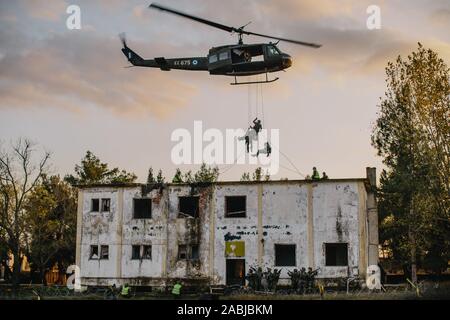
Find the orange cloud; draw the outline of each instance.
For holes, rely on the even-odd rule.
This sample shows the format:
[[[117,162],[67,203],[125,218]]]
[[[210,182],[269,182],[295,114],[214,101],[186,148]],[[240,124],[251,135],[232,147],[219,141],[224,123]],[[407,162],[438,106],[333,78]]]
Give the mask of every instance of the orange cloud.
[[[115,38],[102,38],[94,35],[90,32],[79,32],[81,33],[60,35],[50,38],[42,45],[33,49],[22,55],[7,53],[0,62],[0,108],[7,108],[50,107],[67,109],[73,111],[81,111],[85,108],[93,106],[124,115],[140,116],[151,115],[158,117],[166,117],[185,105],[196,93],[197,89],[192,83],[178,79],[171,74],[161,72],[154,69],[137,68],[125,69],[126,59],[121,54],[119,41]]]

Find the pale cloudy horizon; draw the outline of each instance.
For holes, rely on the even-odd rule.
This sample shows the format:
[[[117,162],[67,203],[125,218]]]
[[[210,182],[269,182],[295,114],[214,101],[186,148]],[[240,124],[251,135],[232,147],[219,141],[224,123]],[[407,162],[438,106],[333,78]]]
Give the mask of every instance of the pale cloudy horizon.
[[[0,0],[0,139],[6,142],[27,136],[52,152],[53,172],[63,174],[70,173],[89,149],[104,162],[136,173],[141,181],[145,181],[148,168],[162,169],[169,180],[177,167],[171,163],[170,153],[174,143],[170,141],[171,132],[178,128],[193,129],[194,120],[202,120],[205,128],[246,128],[248,124],[248,96],[250,92],[254,111],[257,92],[244,86],[229,86],[232,78],[201,73],[180,71],[162,72],[158,69],[128,68],[117,35],[126,31],[129,46],[145,58],[205,56],[211,47],[236,42],[236,37],[203,25],[147,8],[151,1],[80,1],[62,0],[46,1],[30,0],[10,1]],[[370,144],[370,132],[376,117],[377,105],[385,90],[384,67],[400,54],[404,56],[416,49],[418,42],[436,51],[450,65],[450,1],[362,0],[278,0],[243,1],[159,0],[161,4],[228,25],[241,26],[251,21],[248,30],[324,44],[317,50],[280,42],[279,49],[294,56],[294,65],[285,72],[279,73],[280,81],[263,86],[264,108],[264,126],[269,129],[280,129],[280,148],[303,174],[309,174],[313,165],[333,178],[356,178],[365,176],[365,166],[376,166],[379,173],[383,164]],[[66,7],[75,3],[81,7],[82,30],[67,30],[66,25]],[[221,165],[221,180],[238,180],[244,171],[252,171],[254,167],[242,165]],[[377,5],[381,7],[382,30],[367,30],[366,25],[368,5]],[[280,157],[283,168],[274,178],[299,179],[287,158]],[[246,37],[248,43],[265,42],[262,38]],[[199,167],[179,166],[184,171]]]

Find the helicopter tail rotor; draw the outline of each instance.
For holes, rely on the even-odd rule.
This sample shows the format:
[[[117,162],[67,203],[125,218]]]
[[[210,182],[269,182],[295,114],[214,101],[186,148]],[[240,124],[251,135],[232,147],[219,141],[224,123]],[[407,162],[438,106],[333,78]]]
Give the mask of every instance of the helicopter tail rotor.
[[[119,37],[123,45],[122,51],[128,60],[133,66],[137,66],[141,65],[144,61],[144,59],[135,52],[132,50],[127,46],[126,37],[125,33],[121,33],[120,32]]]
[[[121,33],[118,35],[120,40],[121,40],[122,43],[124,48],[127,48],[126,38],[126,34],[124,33],[125,32]]]

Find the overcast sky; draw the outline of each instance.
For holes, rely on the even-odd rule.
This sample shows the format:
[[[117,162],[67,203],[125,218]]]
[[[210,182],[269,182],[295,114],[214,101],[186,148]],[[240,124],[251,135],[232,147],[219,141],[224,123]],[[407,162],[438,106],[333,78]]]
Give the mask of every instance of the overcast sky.
[[[178,128],[193,129],[193,120],[202,120],[204,128],[244,128],[248,127],[250,93],[251,116],[262,115],[261,107],[256,113],[256,87],[230,86],[231,78],[200,73],[176,71],[168,72],[144,68],[123,68],[128,64],[120,49],[119,32],[126,32],[129,46],[146,58],[205,56],[211,46],[234,43],[237,39],[228,33],[147,8],[151,1],[88,0],[18,1],[0,0],[0,139],[6,142],[21,137],[29,137],[52,152],[53,173],[70,173],[88,149],[92,151],[103,161],[136,173],[144,182],[148,167],[162,168],[168,178],[176,171],[169,155],[174,144],[170,139],[171,132]],[[280,129],[280,143],[282,168],[276,177],[302,178],[293,172],[287,156],[303,174],[309,173],[314,165],[332,178],[365,177],[365,166],[383,167],[370,143],[371,129],[376,118],[377,105],[385,90],[384,67],[399,54],[406,55],[417,47],[418,42],[437,51],[446,62],[450,64],[450,0],[244,0],[158,0],[162,4],[228,25],[241,26],[251,21],[248,30],[324,44],[318,50],[280,42],[279,49],[294,56],[294,64],[290,69],[277,75],[281,80],[263,87],[264,127]],[[81,7],[81,30],[67,30],[66,25],[66,9],[72,3]],[[381,6],[382,30],[367,30],[367,7],[372,4]],[[244,164],[230,167],[220,178],[224,180],[238,180],[243,171],[255,169]],[[259,38],[247,37],[246,42],[262,42]],[[185,171],[197,167],[181,166]]]

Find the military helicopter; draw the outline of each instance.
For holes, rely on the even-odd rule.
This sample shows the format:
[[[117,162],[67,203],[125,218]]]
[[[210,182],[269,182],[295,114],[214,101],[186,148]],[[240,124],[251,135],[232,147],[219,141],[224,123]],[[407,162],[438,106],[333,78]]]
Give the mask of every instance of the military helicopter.
[[[232,85],[261,83],[267,83],[274,82],[280,78],[268,79],[268,73],[280,71],[287,69],[292,65],[292,60],[291,56],[280,51],[277,45],[279,41],[283,41],[314,48],[318,48],[322,45],[251,32],[243,29],[249,24],[237,28],[228,26],[184,13],[152,2],[149,7],[173,14],[199,22],[238,35],[238,43],[234,45],[225,45],[211,48],[207,56],[203,57],[169,58],[159,57],[152,59],[144,59],[128,47],[126,41],[124,33],[120,35],[123,46],[122,51],[129,61],[133,66],[158,68],[164,71],[169,71],[175,69],[193,71],[208,71],[212,75],[217,75],[234,76],[234,82]],[[250,35],[279,40],[275,43],[244,44],[243,35]],[[250,76],[259,74],[265,74],[267,78],[263,81],[237,82],[237,76]]]

